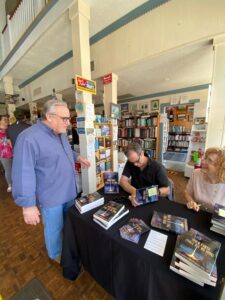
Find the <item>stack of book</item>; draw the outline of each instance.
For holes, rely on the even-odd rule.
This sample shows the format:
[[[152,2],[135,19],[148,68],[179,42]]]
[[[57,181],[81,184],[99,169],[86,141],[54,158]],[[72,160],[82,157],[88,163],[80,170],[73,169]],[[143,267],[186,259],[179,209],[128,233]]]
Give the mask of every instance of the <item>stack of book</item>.
[[[188,223],[186,218],[184,218],[177,216],[172,215],[163,213],[162,212],[154,211],[151,222],[151,226],[164,230],[174,232],[177,234],[181,234],[187,231],[188,231]]]
[[[78,210],[81,214],[99,206],[103,204],[104,204],[104,197],[100,194],[98,192],[94,192],[94,193],[86,195],[84,195],[81,197],[76,199],[75,201],[75,205]]]
[[[141,205],[151,203],[157,201],[158,201],[158,187],[156,186],[150,186],[152,187],[141,188],[136,190],[136,201],[138,205]]]
[[[211,221],[212,225],[211,230],[220,234],[225,235],[225,206],[219,204],[215,204],[213,213]]]
[[[150,228],[143,220],[135,218],[131,218],[128,222],[128,223],[123,226],[118,230],[120,230],[120,234],[122,238],[128,240],[137,244],[142,234],[150,230]]]
[[[107,229],[109,228],[115,223],[128,213],[129,211],[130,210],[126,209],[124,205],[116,202],[114,201],[110,201],[106,204],[96,212],[93,216],[93,220],[105,229]]]
[[[217,258],[221,245],[219,242],[211,239],[199,232],[191,228],[190,230],[178,236],[175,248],[170,267],[170,269],[188,279],[202,286],[205,284],[212,286],[216,286],[217,278],[217,269],[216,262]]]

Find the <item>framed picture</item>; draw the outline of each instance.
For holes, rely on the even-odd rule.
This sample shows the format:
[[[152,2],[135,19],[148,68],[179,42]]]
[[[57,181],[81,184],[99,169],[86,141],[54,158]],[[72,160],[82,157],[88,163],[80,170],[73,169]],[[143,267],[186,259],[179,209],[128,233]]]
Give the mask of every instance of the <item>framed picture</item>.
[[[120,117],[120,105],[112,103],[111,104],[111,117],[114,118],[119,119]]]
[[[121,112],[125,111],[129,111],[129,104],[127,103],[123,104],[120,105]]]
[[[159,110],[159,99],[155,99],[157,100],[152,100],[151,103],[151,111],[158,110]]]
[[[145,102],[146,103],[143,103],[139,105],[139,109],[145,111],[143,112],[148,112],[149,110],[149,103]]]
[[[137,109],[137,103],[130,103],[129,106],[130,112],[134,113]]]
[[[205,117],[199,117],[194,119],[194,124],[196,125],[205,124]]]

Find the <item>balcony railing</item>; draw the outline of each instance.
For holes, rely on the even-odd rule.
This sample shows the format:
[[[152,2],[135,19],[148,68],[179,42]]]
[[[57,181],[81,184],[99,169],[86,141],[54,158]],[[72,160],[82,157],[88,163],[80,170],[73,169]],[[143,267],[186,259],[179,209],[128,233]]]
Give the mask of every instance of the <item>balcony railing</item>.
[[[11,16],[7,15],[7,23],[3,30],[1,34],[1,38],[2,50],[3,60],[4,60],[28,28],[40,12],[46,5],[50,1],[46,0],[22,0],[16,8],[14,12]]]

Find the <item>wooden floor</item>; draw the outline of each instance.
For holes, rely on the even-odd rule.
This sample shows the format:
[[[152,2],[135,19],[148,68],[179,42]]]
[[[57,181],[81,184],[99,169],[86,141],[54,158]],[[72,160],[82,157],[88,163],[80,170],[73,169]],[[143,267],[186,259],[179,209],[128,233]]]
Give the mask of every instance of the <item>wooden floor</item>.
[[[20,290],[30,280],[35,277],[39,279],[55,299],[64,300],[74,300],[78,299],[83,300],[94,300],[101,299],[105,300],[114,298],[105,291],[87,272],[83,272],[75,282],[68,281],[62,277],[60,267],[55,263],[53,263],[48,259],[44,245],[42,225],[34,226],[25,225],[22,218],[21,208],[17,207],[11,198],[11,194],[6,192],[6,183],[0,171],[0,294],[3,298],[3,300],[7,300]],[[184,198],[182,194],[187,181],[181,173],[174,172],[169,172],[169,176],[173,179],[176,189],[176,199],[182,202]]]

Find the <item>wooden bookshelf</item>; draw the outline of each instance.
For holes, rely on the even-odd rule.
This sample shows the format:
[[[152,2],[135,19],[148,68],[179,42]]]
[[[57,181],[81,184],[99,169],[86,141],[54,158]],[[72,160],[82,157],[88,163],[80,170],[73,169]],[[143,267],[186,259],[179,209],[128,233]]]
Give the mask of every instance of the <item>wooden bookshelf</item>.
[[[107,171],[112,171],[113,165],[113,134],[112,130],[113,128],[111,123],[95,123],[95,131],[96,135],[95,140],[95,146],[96,168],[96,186],[97,190],[101,189],[104,185],[104,172]]]
[[[127,145],[134,142],[140,143],[142,147],[149,155],[149,156],[155,158],[153,159],[158,159],[159,139],[159,117],[158,113],[143,113],[139,115],[129,115],[125,117],[122,117],[119,123],[118,134],[118,147],[120,151],[124,151]]]

